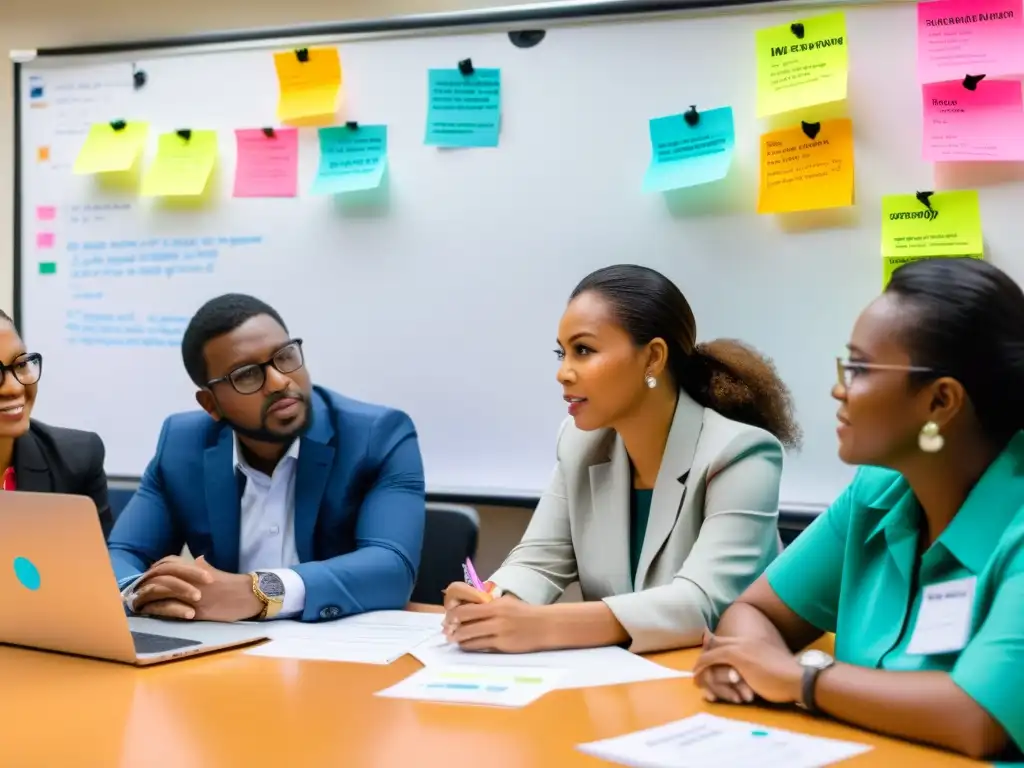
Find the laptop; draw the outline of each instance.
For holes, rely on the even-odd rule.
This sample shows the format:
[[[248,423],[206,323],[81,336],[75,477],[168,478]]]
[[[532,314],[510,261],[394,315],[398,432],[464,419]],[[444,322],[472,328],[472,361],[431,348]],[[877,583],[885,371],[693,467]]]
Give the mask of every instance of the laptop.
[[[268,638],[258,625],[214,622],[164,620],[126,615],[94,503],[89,497],[21,492],[0,493],[0,591],[4,604],[0,617],[0,643],[23,646],[143,666],[252,643]]]

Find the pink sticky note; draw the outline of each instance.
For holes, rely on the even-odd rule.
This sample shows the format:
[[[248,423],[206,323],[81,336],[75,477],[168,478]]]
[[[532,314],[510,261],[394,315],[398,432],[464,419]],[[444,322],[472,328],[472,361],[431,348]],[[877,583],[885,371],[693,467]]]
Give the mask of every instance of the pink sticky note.
[[[49,249],[54,247],[55,241],[55,235],[51,232],[38,232],[36,239],[37,248],[42,249]]]
[[[275,129],[269,137],[263,129],[248,129],[236,130],[237,156],[234,192],[234,197],[296,197],[298,185],[298,131],[292,128]]]
[[[36,216],[38,221],[51,221],[55,219],[57,210],[55,206],[37,206],[36,211]]]
[[[921,2],[917,3],[918,19],[918,74],[921,84],[961,79],[968,74],[992,77],[1024,74],[1024,0],[940,0],[936,2]]]
[[[973,91],[965,87],[962,81],[936,83],[922,86],[924,104],[923,156],[926,161],[1024,161],[1024,107],[1021,85],[1017,80],[993,80],[985,79],[978,83]]]

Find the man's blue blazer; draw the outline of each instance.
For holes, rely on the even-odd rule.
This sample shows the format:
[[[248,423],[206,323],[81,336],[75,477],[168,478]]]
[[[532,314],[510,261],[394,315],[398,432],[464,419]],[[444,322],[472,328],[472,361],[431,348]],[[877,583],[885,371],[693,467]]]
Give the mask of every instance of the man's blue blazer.
[[[295,541],[300,563],[294,567],[307,588],[302,621],[336,618],[365,611],[404,608],[411,594],[419,565],[425,521],[425,484],[422,460],[413,421],[401,411],[349,399],[316,386],[310,403],[314,423],[301,438],[295,484]],[[163,424],[156,451],[143,476],[138,490],[117,520],[109,538],[109,551],[119,583],[145,571],[155,560],[180,553],[186,543],[193,556],[205,555],[212,566],[235,574],[239,568],[240,490],[233,464],[233,430],[202,411],[171,415]]]

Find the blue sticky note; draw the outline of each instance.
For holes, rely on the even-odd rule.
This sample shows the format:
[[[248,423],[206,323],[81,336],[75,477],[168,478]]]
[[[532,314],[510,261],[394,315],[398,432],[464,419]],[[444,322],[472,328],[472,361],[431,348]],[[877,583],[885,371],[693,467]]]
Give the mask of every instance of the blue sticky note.
[[[339,194],[374,189],[380,186],[387,164],[387,125],[363,125],[356,127],[336,126],[319,129],[320,159],[317,175],[312,188],[313,194]]]
[[[649,127],[652,150],[652,158],[644,178],[643,187],[645,191],[664,191],[703,184],[722,179],[727,175],[732,159],[735,142],[734,116],[730,106],[699,112],[699,119],[695,125],[689,125],[682,114],[651,119]]]
[[[465,75],[457,69],[432,69],[428,71],[428,110],[425,143],[432,146],[447,147],[498,147],[500,124],[500,96],[501,86],[500,69],[487,69],[477,69],[471,74]]]

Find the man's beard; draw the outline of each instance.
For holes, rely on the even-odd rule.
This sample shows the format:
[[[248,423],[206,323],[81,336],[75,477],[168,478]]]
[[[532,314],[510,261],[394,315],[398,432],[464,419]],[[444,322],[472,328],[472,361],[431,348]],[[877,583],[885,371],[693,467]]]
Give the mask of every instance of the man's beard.
[[[307,398],[301,395],[293,394],[280,394],[269,397],[264,403],[261,414],[261,425],[257,428],[246,427],[238,424],[222,414],[221,420],[229,426],[237,435],[261,442],[267,443],[286,444],[306,433],[312,426],[314,419],[313,410],[310,406]],[[266,427],[268,411],[273,404],[284,398],[294,398],[300,400],[305,407],[305,417],[302,423],[294,429],[284,432],[275,432]]]

